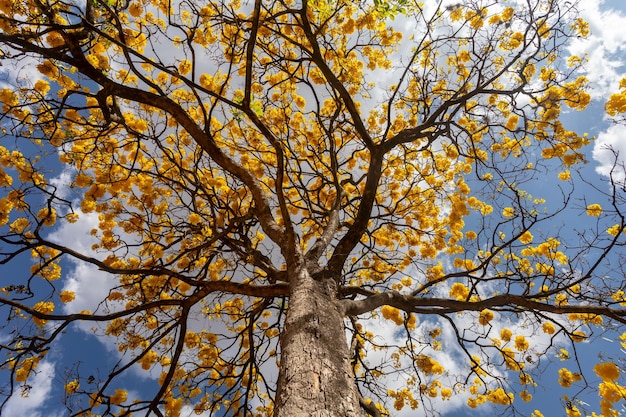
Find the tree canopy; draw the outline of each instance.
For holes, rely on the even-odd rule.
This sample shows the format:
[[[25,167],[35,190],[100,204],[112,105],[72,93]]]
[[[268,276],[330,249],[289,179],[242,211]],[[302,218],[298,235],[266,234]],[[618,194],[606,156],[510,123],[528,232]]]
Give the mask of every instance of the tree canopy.
[[[111,0],[0,0],[0,54],[13,77],[0,89],[2,141],[0,149],[0,262],[7,268],[31,256],[30,267],[2,278],[1,311],[7,319],[0,337],[4,405],[12,395],[28,395],[28,381],[69,326],[90,327],[98,337],[114,339],[120,360],[97,376],[67,371],[64,402],[71,415],[140,415],[177,416],[192,410],[201,415],[320,415],[389,415],[415,407],[435,415],[439,403],[459,397],[472,409],[491,402],[514,414],[547,375],[557,375],[562,387],[574,386],[563,411],[574,417],[600,410],[604,417],[617,416],[616,408],[626,395],[619,359],[597,360],[599,407],[585,409],[575,397],[591,385],[577,354],[579,344],[609,332],[626,344],[624,183],[617,175],[594,190],[604,199],[589,201],[578,191],[594,182],[575,174],[592,139],[567,127],[563,114],[584,109],[590,102],[582,57],[568,55],[565,47],[571,39],[588,36],[588,24],[577,15],[575,3],[550,0],[449,2],[398,0],[221,1]],[[82,263],[110,274],[109,286],[90,310],[74,310],[75,296],[62,271]],[[138,367],[158,375],[158,387],[141,398],[131,398],[120,380]],[[67,224],[85,224],[97,218],[90,233],[96,243],[87,249],[54,238],[55,231]],[[625,112],[623,85],[606,106],[613,117]],[[571,224],[572,214],[597,217],[591,228]],[[453,355],[455,364],[442,362],[443,354]],[[544,178],[555,179],[542,194]]]

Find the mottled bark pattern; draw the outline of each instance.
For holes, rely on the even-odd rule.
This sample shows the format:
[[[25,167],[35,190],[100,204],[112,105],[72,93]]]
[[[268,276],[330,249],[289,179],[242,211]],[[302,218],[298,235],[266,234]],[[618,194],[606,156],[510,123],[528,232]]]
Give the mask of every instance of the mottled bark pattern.
[[[338,305],[335,301],[336,287],[332,280],[314,281],[304,268],[292,280],[292,290],[286,318],[284,331],[281,337],[281,350],[280,368],[275,413],[275,417],[344,417],[361,416],[356,388],[350,368],[348,350],[344,330],[343,317]]]

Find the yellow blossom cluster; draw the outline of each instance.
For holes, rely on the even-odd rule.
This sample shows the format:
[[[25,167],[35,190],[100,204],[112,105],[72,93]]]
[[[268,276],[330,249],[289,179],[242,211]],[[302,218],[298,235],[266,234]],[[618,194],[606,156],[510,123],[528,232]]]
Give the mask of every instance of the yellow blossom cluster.
[[[615,224],[607,229],[607,233],[612,236],[616,236],[621,233],[626,233],[626,228],[624,228],[624,226],[620,224]]]
[[[602,213],[602,208],[599,204],[595,203],[587,206],[586,211],[587,215],[597,217],[601,215]]]
[[[544,322],[542,325],[543,332],[547,334],[554,334],[556,330],[556,329],[553,323],[549,322]]]
[[[49,314],[53,312],[55,308],[54,303],[50,301],[42,301],[37,303],[33,306],[33,310],[39,313],[45,314]],[[43,326],[48,321],[45,319],[36,317],[32,317],[33,322],[39,326]]]
[[[532,399],[532,394],[530,394],[528,390],[525,389],[520,392],[520,396],[524,402],[530,402]]]
[[[494,314],[492,310],[485,309],[480,312],[478,319],[479,324],[486,326],[494,318]]]
[[[503,388],[500,387],[494,390],[490,390],[487,395],[487,400],[495,404],[507,405],[512,404],[514,398],[514,394],[505,392]]]
[[[70,395],[75,393],[80,388],[80,384],[78,380],[75,379],[65,384],[65,391]]]
[[[450,290],[450,297],[452,297],[460,301],[465,301],[469,297],[470,291],[464,284],[457,282],[452,285],[452,286]]]
[[[533,235],[529,232],[531,231],[526,231],[521,235],[518,237],[519,241],[524,244],[530,244],[533,240]]]
[[[501,355],[502,355],[505,362],[506,368],[516,371],[522,371],[525,367],[525,362],[516,360],[516,355],[512,348],[508,347],[504,347],[501,351]]]
[[[515,339],[515,348],[519,351],[524,351],[528,350],[530,345],[527,339],[522,335],[517,335]]]
[[[511,330],[507,328],[503,328],[500,332],[500,336],[502,340],[506,342],[510,341],[512,336],[512,332]]]
[[[388,320],[391,320],[398,325],[402,325],[404,323],[404,319],[402,313],[401,315],[401,310],[397,309],[397,308],[386,305],[382,307],[381,311],[384,318]]]
[[[39,365],[40,357],[36,356],[31,356],[24,359],[20,361],[18,367],[16,361],[11,361],[11,366],[15,368],[14,378],[16,382],[25,382],[31,374]]]
[[[112,404],[119,405],[127,401],[127,391],[123,389],[116,389],[114,393],[110,398],[111,405]]]
[[[616,381],[620,376],[620,372],[618,368],[615,363],[611,362],[603,362],[595,365],[593,369],[596,374],[605,382],[610,381]]]
[[[419,403],[414,397],[412,392],[409,388],[405,387],[397,391],[393,390],[387,390],[387,394],[394,399],[394,409],[399,411],[403,409],[407,403],[411,409],[416,409]]]
[[[436,374],[441,374],[444,372],[444,368],[435,360],[429,356],[422,354],[420,354],[415,361],[416,366],[427,375]]]
[[[558,370],[559,377],[558,381],[560,385],[566,388],[570,387],[574,382],[578,382],[582,379],[582,375],[579,373],[573,373],[566,368],[562,368]]]
[[[75,298],[75,294],[73,291],[65,290],[58,295],[63,303],[68,303],[74,300]]]
[[[609,99],[605,106],[605,112],[611,116],[615,116],[619,114],[626,113],[626,78],[623,78],[620,82],[619,87],[621,91],[618,93],[612,94]]]

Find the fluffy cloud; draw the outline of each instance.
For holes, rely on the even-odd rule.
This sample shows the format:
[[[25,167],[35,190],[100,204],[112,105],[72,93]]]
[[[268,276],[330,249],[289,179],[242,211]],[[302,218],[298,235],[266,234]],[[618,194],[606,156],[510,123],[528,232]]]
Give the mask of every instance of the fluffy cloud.
[[[611,178],[618,183],[623,183],[626,175],[624,167],[624,161],[626,153],[626,129],[620,125],[613,125],[599,134],[595,142],[593,153],[593,158],[601,164],[595,170],[600,174]]]
[[[9,417],[25,416],[34,417],[53,417],[62,415],[61,411],[53,412],[54,408],[50,403],[49,399],[53,381],[55,369],[54,363],[44,361],[39,364],[35,373],[29,378],[28,383],[31,387],[26,396],[15,395],[11,397],[2,410],[4,414]]]
[[[75,260],[65,269],[70,272],[66,275],[65,290],[75,291],[76,299],[64,306],[65,313],[74,313],[84,310],[96,311],[99,305],[107,296],[110,289],[118,282],[113,276],[100,270],[94,265]],[[80,253],[102,259],[106,254],[97,253],[91,249],[92,245],[97,242],[96,238],[90,235],[89,231],[98,226],[98,215],[93,213],[88,214],[80,213],[79,220],[75,223],[65,223],[50,236],[51,240],[64,245]]]
[[[581,0],[579,7],[581,16],[589,22],[591,34],[588,38],[575,40],[569,46],[568,50],[571,54],[589,58],[585,68],[586,75],[590,81],[594,98],[605,97],[610,93],[616,91],[620,78],[624,76],[624,57],[626,53],[626,33],[623,29],[626,25],[626,15],[619,11],[613,9],[603,1],[593,0]]]
[[[591,93],[594,98],[603,104],[611,93],[617,93],[620,79],[626,76],[626,33],[623,29],[626,25],[626,17],[623,4],[609,1],[587,0],[582,0],[579,5],[581,16],[590,23],[591,35],[585,39],[577,39],[570,44],[568,50],[571,54],[587,57],[588,61],[585,65],[585,74],[590,81]],[[614,180],[620,182],[624,181],[625,175],[623,164],[626,151],[626,133],[623,128],[617,125],[612,125],[597,135],[592,155],[595,160],[601,164],[595,169],[600,175],[608,176],[613,175]],[[593,116],[600,120],[602,116]],[[614,10],[618,6],[622,10]]]

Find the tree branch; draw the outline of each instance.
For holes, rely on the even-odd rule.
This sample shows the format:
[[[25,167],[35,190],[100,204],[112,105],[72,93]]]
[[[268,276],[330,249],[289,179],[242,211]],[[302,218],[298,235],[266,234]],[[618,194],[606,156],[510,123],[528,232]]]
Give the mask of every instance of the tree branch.
[[[509,294],[502,294],[475,302],[438,298],[414,297],[394,291],[374,294],[359,300],[340,300],[339,302],[346,316],[357,316],[373,310],[384,305],[388,305],[409,312],[441,314],[465,311],[480,311],[486,309],[502,307],[513,307],[522,310],[547,312],[561,315],[573,313],[600,315],[613,319],[626,325],[626,309],[616,308],[605,306],[577,305],[566,305],[558,306],[542,302],[536,301],[533,296],[525,296]]]

